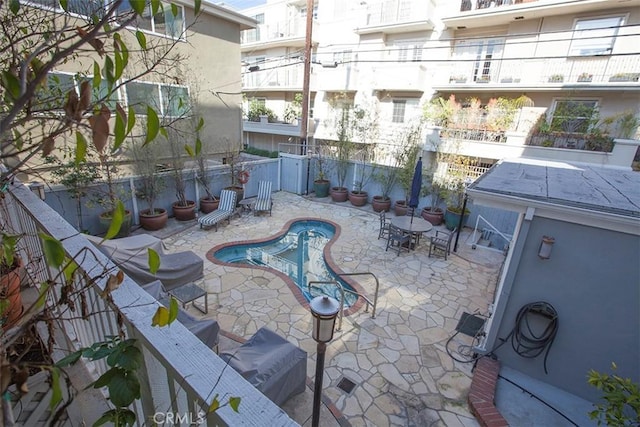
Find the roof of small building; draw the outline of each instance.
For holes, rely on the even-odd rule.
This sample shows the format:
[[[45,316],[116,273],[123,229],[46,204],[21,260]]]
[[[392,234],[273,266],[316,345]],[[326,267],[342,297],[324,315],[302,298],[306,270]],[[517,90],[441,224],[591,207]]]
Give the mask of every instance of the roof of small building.
[[[640,218],[640,173],[631,171],[603,167],[596,165],[559,162],[519,158],[502,160],[468,187],[468,192],[473,198],[491,195],[500,195],[514,202],[562,206],[579,208],[584,210],[601,212],[623,217]]]

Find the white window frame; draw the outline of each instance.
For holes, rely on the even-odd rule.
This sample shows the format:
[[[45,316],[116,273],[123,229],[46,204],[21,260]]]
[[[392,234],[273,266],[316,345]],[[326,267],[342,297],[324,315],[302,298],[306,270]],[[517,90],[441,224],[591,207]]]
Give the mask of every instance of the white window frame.
[[[397,60],[400,62],[418,62],[422,60],[422,55],[424,44],[424,42],[420,41],[403,41],[401,42],[397,42],[394,44],[394,48],[397,52]]]
[[[568,56],[590,56],[611,55],[613,50],[618,33],[618,29],[627,22],[627,15],[608,15],[589,17],[576,18],[574,21],[572,39],[569,49]],[[607,20],[618,21],[617,26],[612,22],[613,25],[605,25]],[[591,25],[585,25],[586,28],[580,28],[580,23],[595,22]],[[594,24],[598,21],[603,21],[601,27]]]
[[[150,24],[150,28],[140,27],[136,28],[141,31],[156,36],[168,38],[176,40],[186,40],[186,16],[184,6],[174,3],[179,10],[178,16],[181,16],[182,25],[180,29],[176,31],[178,35],[168,34],[165,32],[156,31],[156,26],[155,17],[151,15],[151,4],[147,5],[147,13],[149,16],[138,17],[138,20],[142,19],[147,20]],[[163,13],[167,10],[171,11],[171,3],[163,0],[161,3],[159,14]],[[121,7],[122,11],[127,9]],[[125,7],[125,4],[121,5]]]
[[[96,90],[93,86],[93,75],[82,76],[75,73],[65,72],[63,71],[53,70],[48,73],[47,80],[50,75],[67,76],[72,80],[74,91],[80,96],[80,88],[81,82],[85,79],[90,81],[92,94],[91,102],[97,102],[94,96],[96,94]],[[121,102],[122,98],[120,88],[118,88],[117,83],[113,86],[116,86],[111,98],[104,101],[111,111],[115,111],[115,103]],[[63,99],[59,108],[51,107],[55,112],[63,109],[66,99]],[[107,89],[105,80],[101,80],[101,88]],[[110,106],[111,101],[114,105]]]
[[[395,98],[397,99],[392,99],[392,115],[391,119],[392,123],[405,123],[406,118],[407,100],[405,99],[399,99]]]
[[[551,107],[548,111],[547,116],[547,123],[551,126],[553,123],[553,119],[557,109],[558,103],[567,102],[594,102],[594,113],[597,114],[599,110],[601,102],[601,99],[597,98],[583,97],[576,98],[566,97],[562,98],[558,97],[553,99]],[[591,118],[583,117],[582,119],[588,120]],[[591,129],[585,129],[585,133]]]
[[[190,115],[190,109],[187,105],[187,110],[184,114],[174,115],[169,115],[163,94],[162,88],[167,87],[177,87],[186,89],[188,99],[186,100],[188,106],[191,100],[189,87],[184,85],[168,84],[138,80],[134,80],[124,85],[125,98],[127,106],[134,106],[130,103],[127,85],[132,84],[137,84],[153,86],[155,87],[157,99],[159,104],[157,107],[159,111],[156,112],[162,117],[186,117]],[[142,116],[146,115],[146,109],[143,111],[136,111],[136,114]]]

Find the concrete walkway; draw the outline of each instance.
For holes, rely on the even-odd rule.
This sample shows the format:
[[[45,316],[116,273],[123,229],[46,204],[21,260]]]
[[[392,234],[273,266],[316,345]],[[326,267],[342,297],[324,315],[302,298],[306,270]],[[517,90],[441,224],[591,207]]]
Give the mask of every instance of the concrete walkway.
[[[428,257],[428,238],[423,238],[419,247],[410,253],[385,252],[385,240],[377,239],[379,223],[377,215],[369,207],[354,209],[348,202],[337,204],[327,199],[306,198],[283,192],[274,193],[273,216],[244,214],[218,229],[201,230],[196,223],[182,224],[183,230],[164,239],[171,251],[193,250],[204,259],[208,250],[219,244],[267,237],[281,230],[286,221],[301,217],[312,217],[328,219],[340,225],[342,232],[330,251],[334,261],[346,272],[373,272],[381,283],[376,319],[362,309],[348,317],[327,347],[323,385],[325,400],[321,422],[321,426],[478,426],[469,411],[466,399],[471,380],[471,365],[454,361],[447,353],[445,346],[464,312],[484,314],[492,301],[503,254],[483,247],[474,250],[465,242],[468,232],[460,240],[458,253],[447,258]],[[216,318],[228,337],[221,340],[220,351],[231,349],[239,344],[234,336],[246,339],[263,326],[269,327],[308,352],[308,385],[315,373],[316,344],[311,337],[312,315],[300,304],[282,278],[265,270],[217,265],[207,260],[202,285],[209,293],[209,317]],[[289,400],[283,409],[301,425],[311,425],[313,388],[309,386],[304,393]],[[448,347],[455,354],[472,342],[470,337],[457,334]],[[356,384],[349,394],[336,386],[344,377]],[[373,296],[374,283],[369,279],[357,279],[368,295]],[[191,313],[204,317],[199,311],[190,308]]]

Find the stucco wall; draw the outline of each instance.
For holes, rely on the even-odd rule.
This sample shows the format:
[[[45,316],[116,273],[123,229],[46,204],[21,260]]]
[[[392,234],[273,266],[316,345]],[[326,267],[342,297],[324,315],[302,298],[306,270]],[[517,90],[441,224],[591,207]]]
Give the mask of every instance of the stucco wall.
[[[508,341],[495,352],[503,364],[587,399],[597,399],[599,395],[596,389],[586,383],[589,369],[610,372],[611,362],[618,364],[618,374],[640,381],[640,335],[638,329],[640,318],[640,269],[638,265],[640,237],[543,218],[534,217],[523,245],[520,261],[510,269],[516,269],[512,289],[508,297],[507,307],[499,329],[497,345],[508,336],[514,327],[516,315],[522,306],[531,302],[546,301],[554,305],[559,317],[559,329],[547,359],[548,375],[544,375],[543,355],[533,359],[524,358],[515,353]],[[541,260],[537,254],[543,234],[555,237],[550,260]]]

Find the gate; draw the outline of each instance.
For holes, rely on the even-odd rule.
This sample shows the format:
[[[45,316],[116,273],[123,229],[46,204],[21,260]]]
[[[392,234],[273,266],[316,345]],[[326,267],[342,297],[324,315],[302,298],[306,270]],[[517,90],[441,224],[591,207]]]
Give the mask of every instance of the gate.
[[[309,176],[309,158],[305,156],[286,153],[280,153],[281,163],[281,188],[282,190],[300,195],[307,194],[308,182],[313,178]]]

